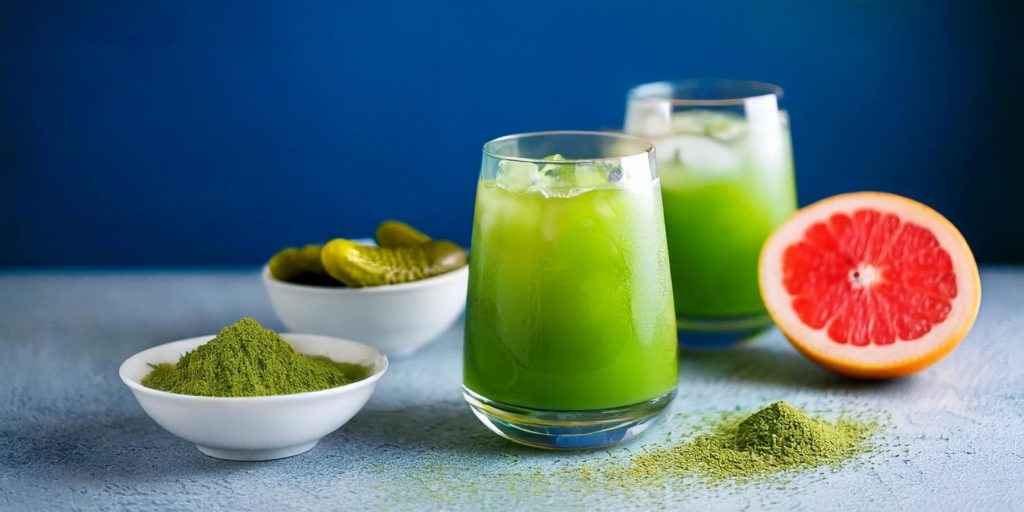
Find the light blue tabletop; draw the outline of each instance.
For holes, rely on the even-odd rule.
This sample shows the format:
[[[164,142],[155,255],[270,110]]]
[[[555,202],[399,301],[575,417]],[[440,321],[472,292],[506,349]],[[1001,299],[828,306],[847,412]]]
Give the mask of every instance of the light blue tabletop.
[[[586,453],[548,453],[515,446],[486,431],[461,401],[461,327],[409,359],[396,360],[364,410],[310,452],[288,459],[259,463],[228,462],[207,457],[151,422],[117,377],[117,366],[131,354],[155,344],[210,333],[246,314],[280,329],[255,271],[0,272],[0,510],[236,510],[269,509],[315,510],[428,509],[611,509],[644,508],[832,510],[1006,510],[1024,508],[1024,274],[1023,268],[988,268],[983,271],[983,306],[974,331],[950,357],[919,375],[893,382],[861,383],[842,380],[807,362],[775,331],[727,352],[681,354],[679,394],[665,421],[640,440],[615,449]],[[875,452],[837,470],[826,469],[796,476],[786,482],[709,485],[696,481],[656,482],[637,489],[595,484],[571,468],[627,459],[631,453],[700,429],[699,413],[755,408],[781,398],[812,410],[875,411],[887,418]]]

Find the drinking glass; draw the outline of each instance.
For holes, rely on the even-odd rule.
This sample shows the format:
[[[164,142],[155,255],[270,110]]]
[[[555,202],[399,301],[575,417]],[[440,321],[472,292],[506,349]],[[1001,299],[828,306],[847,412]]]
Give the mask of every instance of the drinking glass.
[[[464,395],[477,417],[494,432],[515,442],[548,449],[595,448],[634,437],[647,429],[674,396],[677,380],[677,347],[664,221],[652,144],[621,134],[594,132],[542,132],[506,136],[485,144],[472,235],[464,353]]]
[[[761,299],[758,282],[758,263],[761,246],[772,231],[797,208],[788,117],[778,104],[783,92],[778,86],[757,82],[716,80],[687,80],[644,84],[629,91],[625,131],[652,141],[657,150],[680,344],[707,347],[726,346],[760,332],[772,324]]]

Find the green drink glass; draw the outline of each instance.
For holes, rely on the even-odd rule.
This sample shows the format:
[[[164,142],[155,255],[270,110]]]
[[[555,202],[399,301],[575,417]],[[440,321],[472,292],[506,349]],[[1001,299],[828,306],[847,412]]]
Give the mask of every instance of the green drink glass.
[[[790,134],[786,113],[778,105],[783,92],[777,85],[755,82],[715,80],[685,80],[640,85],[629,92],[625,131],[652,141],[657,148],[680,343],[684,346],[711,348],[728,346],[758,333],[772,325],[760,297],[757,269],[761,247],[771,232],[797,208]]]
[[[598,132],[543,132],[502,137],[485,144],[473,227],[464,350],[464,396],[479,419],[497,434],[519,443],[547,449],[585,449],[609,445],[635,437],[648,428],[673,397],[678,378],[674,311],[662,206],[652,144],[630,136]]]

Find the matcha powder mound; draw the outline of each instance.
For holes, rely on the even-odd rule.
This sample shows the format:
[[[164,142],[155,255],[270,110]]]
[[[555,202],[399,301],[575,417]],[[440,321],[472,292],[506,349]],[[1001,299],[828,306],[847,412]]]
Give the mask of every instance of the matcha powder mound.
[[[188,395],[234,397],[279,395],[322,390],[347,384],[366,378],[371,369],[357,364],[335,362],[325,357],[304,355],[298,352],[277,333],[264,327],[251,318],[244,318],[222,329],[216,337],[182,356],[176,364],[167,363],[151,365],[153,369],[142,381],[143,385],[155,389]]]
[[[836,466],[858,454],[867,450],[867,440],[876,428],[876,424],[843,419],[833,422],[809,416],[797,407],[781,401],[771,404],[745,418],[726,418],[709,432],[677,446],[646,451],[634,457],[627,466],[613,470],[609,475],[625,483],[675,476],[680,477],[696,475],[710,481],[733,479],[748,480],[784,472],[824,466]]]

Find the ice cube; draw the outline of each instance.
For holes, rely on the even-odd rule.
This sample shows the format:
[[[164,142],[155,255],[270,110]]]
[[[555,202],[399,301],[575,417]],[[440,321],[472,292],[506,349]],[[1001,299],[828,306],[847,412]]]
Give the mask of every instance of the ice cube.
[[[599,187],[608,184],[608,174],[610,170],[610,164],[603,162],[596,162],[594,163],[582,163],[576,165],[574,183],[577,188]]]
[[[710,116],[715,114],[707,110],[689,110],[673,114],[671,120],[672,132],[678,134],[705,135],[705,128]]]
[[[732,115],[719,114],[706,125],[706,130],[707,134],[716,139],[722,141],[731,141],[743,135],[747,130],[747,124],[741,117]]]
[[[533,163],[509,160],[502,160],[498,165],[499,170],[496,177],[497,184],[502,188],[514,191],[525,191],[536,183],[539,175],[538,166]]]
[[[612,183],[618,182],[622,179],[624,174],[622,166],[616,165],[611,167],[607,174],[607,180]]]
[[[536,193],[546,198],[552,197],[552,192],[544,186],[539,183],[530,186],[524,190],[529,193]]]
[[[672,117],[672,129],[675,134],[706,135],[724,141],[732,140],[746,132],[746,121],[741,117],[734,114],[700,109],[701,110],[690,110],[676,113]]]
[[[575,167],[575,164],[545,163],[540,169],[540,173],[546,177],[557,178],[564,180],[570,179]],[[554,154],[544,158],[545,161],[556,162],[563,162],[566,160],[561,154]]]
[[[725,145],[710,138],[690,135],[680,135],[659,140],[656,144],[662,159],[681,162],[684,167],[707,171],[718,171],[734,169],[740,165],[740,159],[736,151]]]
[[[554,195],[561,195],[568,192],[574,184],[577,165],[574,163],[557,163],[567,161],[561,154],[556,154],[545,157],[544,159],[553,163],[545,163],[540,169],[536,184],[543,189],[545,197],[550,197]]]

